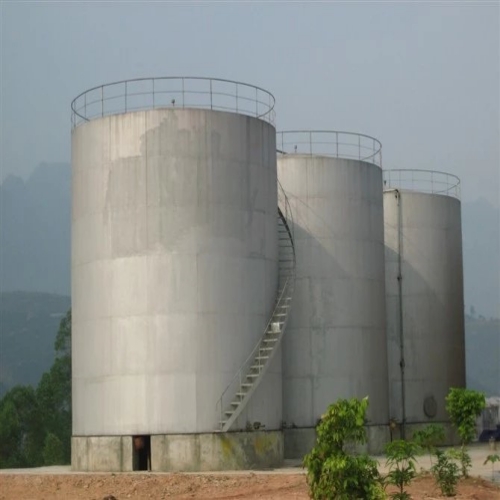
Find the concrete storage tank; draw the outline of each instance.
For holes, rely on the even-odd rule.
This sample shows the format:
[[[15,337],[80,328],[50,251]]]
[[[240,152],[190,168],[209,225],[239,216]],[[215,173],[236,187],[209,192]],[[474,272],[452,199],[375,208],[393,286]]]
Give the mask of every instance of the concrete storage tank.
[[[278,179],[289,199],[294,219],[294,234],[297,259],[295,296],[287,332],[283,342],[283,415],[285,431],[285,458],[302,457],[314,444],[316,423],[329,405],[339,398],[369,397],[369,450],[379,451],[388,437],[388,402],[385,315],[385,293],[381,145],[378,140],[364,135],[341,132],[306,131],[302,132],[279,132],[277,136],[278,158]]]
[[[384,209],[386,260],[387,322],[390,393],[390,416],[400,424],[402,435],[408,437],[422,424],[443,423],[448,427],[449,418],[445,409],[445,399],[450,387],[465,387],[464,316],[460,183],[456,176],[440,172],[421,170],[385,170],[384,175]],[[452,435],[448,435],[447,441],[452,441]]]
[[[276,152],[273,96],[260,88],[224,80],[197,78],[155,78],[125,81],[93,88],[73,100],[72,164],[73,172],[72,244],[73,376],[73,416],[72,467],[78,470],[129,470],[148,467],[154,470],[193,470],[275,465],[282,460],[281,358],[276,349],[258,347],[260,342],[273,346],[266,328],[270,319],[277,323],[278,262]],[[282,319],[273,333],[275,342],[284,325]],[[287,300],[290,290],[280,289],[280,297]],[[249,426],[266,431],[245,433]]]

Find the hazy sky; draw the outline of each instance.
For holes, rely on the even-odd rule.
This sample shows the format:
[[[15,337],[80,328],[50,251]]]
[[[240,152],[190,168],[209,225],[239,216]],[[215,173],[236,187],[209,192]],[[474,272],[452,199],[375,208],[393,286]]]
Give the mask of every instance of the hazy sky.
[[[361,132],[377,137],[383,143],[384,167],[444,170],[462,177],[464,201],[485,197],[497,207],[500,203],[499,105],[500,97],[500,15],[499,2],[370,2],[366,3],[204,2],[17,2],[1,1],[1,179],[11,172],[26,177],[39,162],[70,161],[70,102],[78,93],[101,83],[144,76],[195,75],[235,79],[270,89],[277,99],[277,129],[335,129]]]

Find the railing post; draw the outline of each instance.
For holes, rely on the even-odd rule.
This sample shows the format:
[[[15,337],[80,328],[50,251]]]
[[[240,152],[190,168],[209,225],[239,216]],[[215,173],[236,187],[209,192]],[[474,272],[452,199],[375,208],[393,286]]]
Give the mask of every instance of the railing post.
[[[153,110],[155,107],[155,80],[153,77],[152,82],[152,89],[153,105]]]
[[[128,98],[127,93],[127,81],[125,81],[125,114],[127,111],[127,96]]]
[[[104,115],[103,106],[104,99],[103,96],[103,92],[104,86],[101,86],[101,117],[105,116]]]
[[[310,156],[312,156],[312,131],[309,131],[309,135],[310,151]]]
[[[339,151],[338,136],[338,132],[335,132],[336,136],[336,156],[338,159],[339,155]]]
[[[182,79],[182,106],[184,109],[185,105],[185,82],[183,77]]]
[[[238,85],[239,84],[235,83],[235,88],[236,104],[236,113],[238,113],[238,105],[239,107],[238,98]]]
[[[361,160],[361,137],[362,136],[358,135],[358,159]]]
[[[259,89],[255,88],[255,95],[256,112],[256,118],[258,115],[258,90]]]

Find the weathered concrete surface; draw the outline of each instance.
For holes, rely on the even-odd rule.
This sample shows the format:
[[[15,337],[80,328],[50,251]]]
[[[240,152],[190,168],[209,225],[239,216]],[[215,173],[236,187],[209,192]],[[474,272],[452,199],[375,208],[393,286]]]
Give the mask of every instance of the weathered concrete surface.
[[[388,409],[387,358],[385,316],[385,287],[382,171],[378,166],[364,161],[295,154],[278,157],[278,178],[288,196],[294,220],[294,232],[297,261],[295,295],[286,334],[283,339],[283,418],[287,427],[312,428],[330,404],[340,398],[362,397],[369,396],[368,418],[374,425],[386,425],[389,420]]]
[[[153,471],[193,471],[213,471],[276,468],[283,464],[283,436],[281,431],[258,431],[254,432],[243,432],[179,435],[151,436],[151,462]]]
[[[401,423],[403,416],[403,388],[405,395],[404,409],[407,424],[420,423],[445,422],[449,419],[445,406],[445,399],[451,387],[465,387],[465,349],[461,209],[460,201],[455,198],[438,194],[430,194],[401,190],[387,190],[384,195],[385,245],[387,310],[387,325],[390,403],[390,417]],[[404,379],[401,370],[401,333],[403,340]]]
[[[283,436],[281,431],[257,431],[251,432],[216,433],[181,435],[151,435],[151,468],[153,472],[187,472],[262,469],[281,467],[284,459]],[[125,472],[133,470],[132,436],[101,437],[72,437],[72,470],[87,472]]]
[[[311,451],[316,441],[316,432],[314,428],[299,428],[295,429],[286,429],[283,431],[284,435],[284,457],[288,460],[302,459],[305,455]],[[381,426],[367,426],[367,443],[364,445],[353,447],[351,451],[362,452],[375,455],[382,453],[386,444],[390,439],[389,430],[388,426],[379,425]]]
[[[217,401],[261,336],[272,312],[277,290],[277,201],[275,128],[262,120],[237,114],[206,110],[169,108],[127,113],[96,119],[75,128],[72,135],[73,202],[72,213],[73,434],[77,436],[140,435],[211,432],[219,428],[220,409],[216,409]],[[267,429],[279,429],[282,416],[281,379],[281,358],[278,354],[234,428],[244,430],[248,422],[260,422]]]
[[[92,437],[84,436],[82,437],[72,437],[71,450],[71,466],[73,471],[104,472],[127,472],[133,470],[132,455],[132,436],[96,436]]]

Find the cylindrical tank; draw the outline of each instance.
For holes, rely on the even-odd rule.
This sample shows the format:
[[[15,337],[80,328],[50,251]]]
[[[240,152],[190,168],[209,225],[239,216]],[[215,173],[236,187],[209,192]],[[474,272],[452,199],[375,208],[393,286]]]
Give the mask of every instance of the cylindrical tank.
[[[384,175],[384,214],[386,258],[387,327],[391,418],[404,425],[402,430],[407,436],[421,424],[436,422],[447,423],[449,419],[445,407],[445,398],[451,387],[465,387],[464,318],[461,207],[459,196],[460,179],[450,174],[421,170],[385,170]]]
[[[278,179],[289,199],[295,224],[296,276],[295,296],[287,330],[283,340],[283,419],[288,430],[285,436],[285,456],[291,458],[303,454],[314,443],[314,426],[330,404],[340,398],[369,397],[369,425],[380,430],[378,445],[373,442],[372,450],[379,449],[387,432],[388,414],[387,363],[385,321],[385,292],[381,150],[379,141],[367,136],[342,132],[279,132],[277,136],[278,158]]]
[[[272,122],[274,98],[264,90],[243,84],[212,79],[160,78],[105,85],[84,93],[73,102],[72,164],[73,172],[72,243],[73,379],[73,436],[119,436],[212,433],[219,429],[220,414],[215,407],[222,393],[263,334],[276,300],[278,272],[276,150],[276,133]],[[281,361],[277,356],[265,379],[232,429],[243,430],[248,422],[259,421],[266,430],[279,429],[281,421]]]

